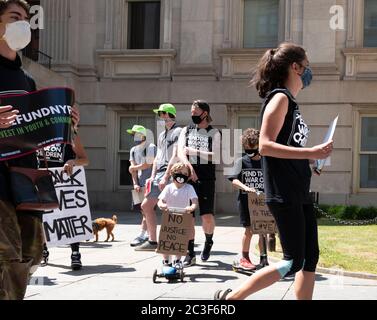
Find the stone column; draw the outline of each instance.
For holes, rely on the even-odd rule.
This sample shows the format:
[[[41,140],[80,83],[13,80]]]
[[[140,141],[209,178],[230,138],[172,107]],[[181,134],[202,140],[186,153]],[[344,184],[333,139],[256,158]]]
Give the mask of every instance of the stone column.
[[[181,0],[182,10],[181,32],[180,63],[183,65],[208,65],[212,64],[213,32],[213,5],[212,0]]]
[[[162,22],[163,25],[162,30],[162,44],[161,48],[164,49],[171,49],[172,47],[172,20],[173,4],[173,0],[165,0],[163,1],[162,2],[162,7],[161,9],[163,13],[163,17]]]
[[[52,57],[52,64],[65,64],[69,63],[69,47],[68,42],[69,36],[68,32],[69,28],[70,12],[70,4],[69,0],[41,0],[41,5],[44,9],[45,21],[45,29],[40,31],[40,51]]]
[[[330,28],[330,17],[331,19],[330,10],[331,6],[336,4],[336,0],[318,0],[314,1],[310,0],[304,0],[303,27],[303,47],[307,50],[310,63],[335,63],[336,44],[335,31]]]

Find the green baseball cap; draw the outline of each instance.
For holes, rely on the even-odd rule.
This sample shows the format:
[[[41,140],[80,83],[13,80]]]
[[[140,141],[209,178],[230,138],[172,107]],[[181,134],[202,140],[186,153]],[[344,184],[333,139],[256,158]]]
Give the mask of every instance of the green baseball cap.
[[[147,136],[147,132],[146,128],[140,125],[134,125],[132,129],[128,129],[127,132],[128,133],[132,135],[136,134],[134,133],[139,133],[145,136],[145,137]]]
[[[159,106],[159,109],[154,109],[153,112],[157,114],[159,113],[157,112],[165,112],[170,114],[176,117],[176,109],[174,105],[170,104],[163,104]]]

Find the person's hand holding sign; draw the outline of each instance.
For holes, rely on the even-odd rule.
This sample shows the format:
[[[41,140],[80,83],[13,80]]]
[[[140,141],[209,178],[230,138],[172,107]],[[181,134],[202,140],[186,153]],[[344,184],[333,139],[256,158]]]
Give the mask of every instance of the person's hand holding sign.
[[[12,126],[19,112],[18,110],[13,109],[13,107],[8,105],[9,106],[0,106],[0,129],[6,129]]]
[[[166,203],[162,202],[161,201],[158,205],[161,211],[167,213],[169,212],[168,208]]]
[[[256,193],[257,192],[255,188],[246,187],[244,190],[245,192],[252,193]]]
[[[73,169],[75,165],[75,161],[74,160],[70,160],[66,162],[63,168],[63,171],[69,176],[71,176],[73,173]]]

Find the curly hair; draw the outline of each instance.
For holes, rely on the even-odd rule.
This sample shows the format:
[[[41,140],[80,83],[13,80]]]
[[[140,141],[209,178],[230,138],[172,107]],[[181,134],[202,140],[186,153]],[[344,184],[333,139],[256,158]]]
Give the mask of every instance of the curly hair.
[[[242,135],[242,145],[245,146],[255,146],[259,144],[259,141],[260,131],[253,128],[249,128],[245,130]]]
[[[23,0],[0,0],[0,16],[4,14],[4,13],[9,7],[11,4],[17,5],[23,8],[28,15],[29,17],[30,13],[30,6],[27,1]]]
[[[170,172],[171,175],[179,173],[181,173],[181,172],[185,167],[188,171],[190,177],[191,175],[191,171],[189,167],[189,166],[183,163],[179,162],[179,163],[174,164],[171,169]]]

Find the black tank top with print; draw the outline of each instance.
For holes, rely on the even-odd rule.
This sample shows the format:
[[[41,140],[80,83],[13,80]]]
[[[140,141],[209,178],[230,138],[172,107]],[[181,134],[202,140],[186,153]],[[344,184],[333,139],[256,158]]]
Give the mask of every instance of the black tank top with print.
[[[309,164],[309,160],[289,159],[285,159],[270,157],[263,157],[263,172],[265,180],[266,203],[311,203],[311,199],[309,194],[311,177],[312,173]],[[262,106],[261,119],[263,122],[263,116],[267,105],[276,93],[283,93],[288,97],[289,101],[288,110],[281,130],[278,135],[276,142],[283,145],[301,148],[306,146],[309,130],[300,113],[298,105],[295,99],[287,89],[282,88],[273,90],[266,98]]]

